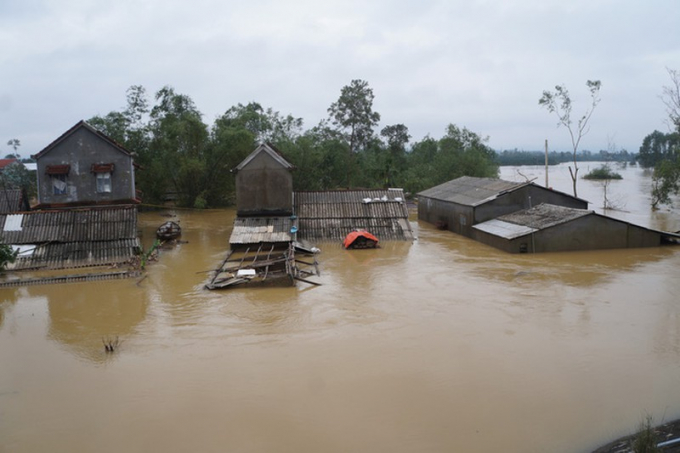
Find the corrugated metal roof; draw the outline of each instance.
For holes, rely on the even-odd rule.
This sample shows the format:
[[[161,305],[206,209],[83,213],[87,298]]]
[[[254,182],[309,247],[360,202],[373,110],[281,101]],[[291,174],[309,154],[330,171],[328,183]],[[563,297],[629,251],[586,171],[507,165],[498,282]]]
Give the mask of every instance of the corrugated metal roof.
[[[355,229],[366,229],[381,240],[413,240],[413,235],[408,218],[408,211],[402,189],[389,189],[385,190],[363,190],[300,192],[294,192],[294,211],[299,220],[298,238],[311,241],[328,240],[340,240]]]
[[[141,247],[138,238],[103,241],[94,241],[90,242],[84,241],[61,243],[45,243],[36,245],[33,250],[27,249],[25,253],[19,255],[15,263],[7,267],[15,270],[30,269],[58,269],[119,264],[128,262],[134,255],[138,253]]]
[[[594,214],[594,212],[588,210],[571,208],[544,203],[532,208],[505,215],[498,218],[500,220],[514,224],[526,226],[537,230],[551,227],[560,224],[565,223],[584,216]]]
[[[235,245],[245,245],[263,243],[276,243],[289,242],[293,240],[291,230],[293,223],[291,217],[259,217],[255,218],[243,217],[239,217],[235,219],[232,233],[230,239],[230,244]]]
[[[481,178],[464,176],[459,178],[449,181],[418,193],[419,196],[455,203],[467,206],[476,206],[485,202],[493,199],[506,192],[511,191],[530,183],[511,182],[492,178]]]
[[[2,234],[3,242],[11,244],[35,244],[49,242],[101,241],[137,238],[137,211],[135,207],[115,207],[63,210],[57,211],[38,211],[26,212],[22,214],[20,226],[17,222],[17,215],[0,214],[0,230]],[[7,226],[12,230],[7,232]]]
[[[0,213],[4,214],[16,212],[23,210],[25,207],[23,201],[23,197],[21,189],[2,189],[0,192]]]
[[[507,239],[513,239],[538,231],[538,230],[522,225],[518,225],[497,219],[493,219],[473,226],[473,228],[487,233]]]

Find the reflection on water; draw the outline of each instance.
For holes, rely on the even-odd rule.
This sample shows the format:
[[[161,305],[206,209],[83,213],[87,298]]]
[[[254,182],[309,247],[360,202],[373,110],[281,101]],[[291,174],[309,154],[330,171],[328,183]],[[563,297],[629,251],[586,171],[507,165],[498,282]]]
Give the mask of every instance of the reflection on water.
[[[146,278],[1,290],[0,300],[0,452],[75,451],[275,451],[279,452],[414,451],[585,451],[634,429],[645,413],[668,419],[680,416],[680,311],[679,248],[662,248],[533,255],[511,255],[413,220],[419,238],[413,243],[383,243],[380,249],[347,251],[335,243],[320,244],[321,287],[272,288],[207,291],[202,288],[226,253],[234,212],[178,212],[184,243],[160,251],[159,261],[150,265]],[[158,213],[139,215],[145,248],[151,245],[155,228],[167,219]],[[103,352],[102,336],[119,336],[124,342],[113,356]],[[672,223],[679,219],[675,211],[668,211]]]

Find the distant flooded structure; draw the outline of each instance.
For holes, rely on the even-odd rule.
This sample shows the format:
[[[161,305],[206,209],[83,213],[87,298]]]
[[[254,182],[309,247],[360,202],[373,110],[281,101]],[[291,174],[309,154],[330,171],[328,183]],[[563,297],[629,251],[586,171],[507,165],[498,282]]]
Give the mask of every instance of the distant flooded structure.
[[[419,193],[418,215],[420,219],[510,253],[532,253],[627,248],[652,247],[668,243],[678,243],[680,235],[652,230],[587,210],[587,201],[528,182],[517,183],[487,178],[462,177]]]
[[[502,216],[474,226],[474,239],[510,253],[532,253],[625,248],[656,247],[667,243],[679,241],[680,235],[652,230],[587,210],[569,208],[547,204],[542,204],[533,208]]]
[[[586,210],[589,202],[564,193],[545,188],[531,182],[519,183],[490,178],[480,178],[464,176],[418,193],[418,219],[435,225],[439,228],[448,230],[469,237],[473,237],[474,225],[504,215],[545,203]]]

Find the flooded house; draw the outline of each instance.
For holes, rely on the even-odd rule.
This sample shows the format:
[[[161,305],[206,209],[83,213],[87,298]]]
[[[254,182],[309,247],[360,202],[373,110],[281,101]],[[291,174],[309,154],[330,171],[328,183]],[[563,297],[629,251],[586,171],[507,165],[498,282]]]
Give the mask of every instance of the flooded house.
[[[254,286],[291,286],[306,273],[299,269],[295,256],[295,246],[297,223],[293,212],[292,199],[293,187],[291,171],[295,168],[270,144],[261,144],[234,169],[236,185],[236,205],[237,214],[229,241],[230,249],[222,263],[214,272],[210,282],[206,285],[206,289],[220,289],[243,285]]]
[[[136,197],[135,183],[135,169],[132,153],[116,142],[84,121],[80,121],[34,156],[37,164],[37,175],[38,209],[46,209],[81,206],[137,204],[141,201]]]
[[[588,202],[565,193],[545,188],[532,182],[512,182],[496,179],[464,176],[423,191],[418,194],[418,219],[435,225],[441,229],[445,229],[469,237],[473,237],[475,225],[498,217],[545,203],[577,209],[587,209]]]
[[[510,253],[530,253],[627,248],[656,247],[665,243],[678,242],[679,234],[660,232],[602,215],[590,210],[572,208],[544,203],[537,206],[508,214],[474,225],[472,238]]]
[[[132,262],[140,252],[141,246],[137,234],[137,206],[140,201],[136,196],[134,178],[134,165],[132,153],[84,121],[80,121],[34,156],[37,163],[37,188],[38,204],[34,210],[0,215],[1,239],[19,252],[16,262],[7,267],[14,270],[36,270],[69,269],[96,266],[118,266]]]
[[[321,191],[315,192],[293,192],[292,166],[271,144],[261,144],[235,168],[236,184],[237,215],[230,238],[230,250],[223,262],[215,271],[207,289],[216,289],[249,283],[272,284],[273,279],[285,284],[294,284],[299,281],[315,284],[305,278],[310,275],[318,275],[318,264],[315,258],[299,259],[296,255],[313,255],[319,242],[335,241],[339,246],[345,236],[356,229],[366,229],[382,240],[413,240],[413,233],[408,220],[408,211],[402,189]]]

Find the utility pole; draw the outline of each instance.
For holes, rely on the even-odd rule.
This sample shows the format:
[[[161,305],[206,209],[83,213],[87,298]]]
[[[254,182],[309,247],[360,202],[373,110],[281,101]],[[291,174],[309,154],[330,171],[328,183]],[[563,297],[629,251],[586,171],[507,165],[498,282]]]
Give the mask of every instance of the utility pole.
[[[545,139],[545,187],[549,189],[548,163],[548,141],[549,140]]]

